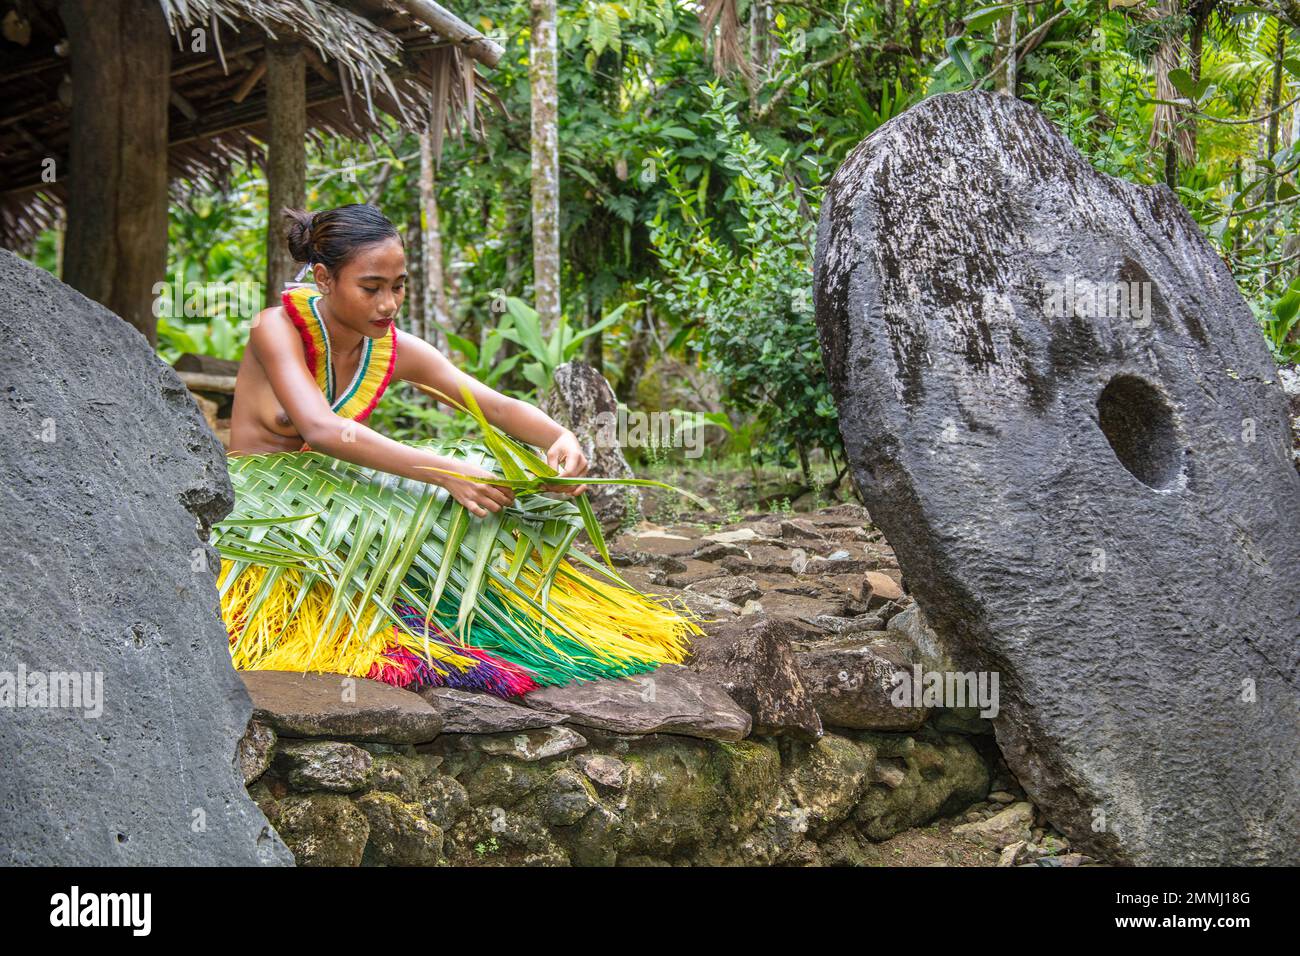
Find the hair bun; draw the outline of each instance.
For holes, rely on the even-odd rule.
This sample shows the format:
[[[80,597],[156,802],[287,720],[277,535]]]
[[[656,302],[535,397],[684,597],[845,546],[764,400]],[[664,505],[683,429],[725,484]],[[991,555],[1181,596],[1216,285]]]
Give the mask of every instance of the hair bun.
[[[283,208],[281,212],[285,223],[285,234],[290,252],[296,262],[308,263],[312,261],[312,229],[314,224],[315,214],[302,210]]]

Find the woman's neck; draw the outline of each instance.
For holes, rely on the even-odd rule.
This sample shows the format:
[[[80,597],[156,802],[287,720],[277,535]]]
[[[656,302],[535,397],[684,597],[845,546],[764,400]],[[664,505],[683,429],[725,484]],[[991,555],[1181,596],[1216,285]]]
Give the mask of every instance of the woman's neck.
[[[345,326],[332,315],[332,310],[329,305],[328,295],[323,294],[317,305],[326,326],[330,341],[331,350],[341,356],[350,355],[358,351],[363,343],[364,335]]]

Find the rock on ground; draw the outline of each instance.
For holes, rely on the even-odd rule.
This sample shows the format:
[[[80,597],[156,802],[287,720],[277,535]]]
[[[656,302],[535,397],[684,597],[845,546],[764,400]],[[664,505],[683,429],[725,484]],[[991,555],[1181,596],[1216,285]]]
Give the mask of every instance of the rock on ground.
[[[635,477],[618,442],[617,400],[609,384],[597,369],[585,362],[571,361],[557,367],[551,389],[544,401],[544,410],[558,423],[574,432],[588,460],[588,473],[591,477],[610,478]],[[639,512],[641,505],[640,491],[636,486],[592,485],[586,491],[598,519],[606,531],[617,528],[628,512]]]

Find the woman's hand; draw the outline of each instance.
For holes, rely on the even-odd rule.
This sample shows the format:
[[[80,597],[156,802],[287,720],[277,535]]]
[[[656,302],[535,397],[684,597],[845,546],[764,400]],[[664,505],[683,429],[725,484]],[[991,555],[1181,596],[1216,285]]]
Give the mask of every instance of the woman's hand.
[[[547,451],[546,458],[548,464],[559,472],[561,477],[579,477],[587,473],[589,464],[575,435],[566,429]],[[584,492],[588,486],[584,484],[576,486],[545,485],[546,490],[560,493],[572,497]]]
[[[488,512],[497,512],[514,501],[514,491],[508,488],[486,484],[438,472],[430,471],[426,480],[446,488],[453,497],[477,517],[486,517]],[[457,471],[464,475],[491,478],[498,476],[464,460],[440,458],[441,463],[437,466]]]

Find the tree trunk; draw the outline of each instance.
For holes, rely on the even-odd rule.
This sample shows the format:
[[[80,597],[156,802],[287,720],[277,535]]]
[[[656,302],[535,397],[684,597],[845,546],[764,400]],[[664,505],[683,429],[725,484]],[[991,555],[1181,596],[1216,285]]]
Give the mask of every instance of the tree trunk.
[[[1280,115],[1277,111],[1282,99],[1282,74],[1285,51],[1286,27],[1279,21],[1269,108],[1271,115],[1268,121],[1267,132],[1267,155],[1270,159],[1278,152],[1278,143]],[[1265,188],[1265,202],[1272,203],[1276,201],[1278,177],[1275,168],[1269,172]],[[1270,267],[1270,283],[1280,288],[1282,264],[1278,263]],[[1267,214],[1270,221],[1275,222],[1278,215],[1277,210],[1269,210]],[[1285,239],[1278,244],[1279,256],[1286,248],[1287,244]]]
[[[1285,28],[1279,24],[1270,98],[1268,109],[1271,114],[1267,126],[1267,158],[1272,159],[1278,148],[1278,136],[1280,115],[1276,112],[1281,102],[1283,67],[1285,55]],[[1270,173],[1265,186],[1265,201],[1271,203],[1275,201],[1277,180],[1276,173]]]
[[[625,404],[631,403],[635,396],[638,384],[648,362],[652,332],[653,314],[651,307],[647,302],[642,318],[636,324],[625,357],[623,374],[619,381],[616,391],[617,398]]]
[[[556,0],[531,0],[531,45],[530,68],[532,189],[534,303],[544,335],[550,336],[558,324],[560,315],[558,109],[556,26]]]
[[[1102,53],[1097,53],[1089,58],[1088,67],[1089,91],[1089,104],[1093,114],[1093,119],[1091,125],[1091,132],[1094,148],[1100,147],[1104,125],[1102,118],[1102,98],[1101,94],[1102,78]]]
[[[166,281],[168,218],[168,121],[171,45],[166,21],[157,0],[61,0],[59,11],[70,40],[73,97],[68,171],[68,215],[63,280],[117,314],[156,344],[155,285]]]
[[[1194,146],[1185,111],[1172,103],[1182,96],[1169,80],[1170,73],[1182,66],[1184,42],[1181,34],[1170,33],[1159,45],[1154,55],[1152,64],[1155,75],[1156,98],[1163,101],[1155,106],[1149,143],[1151,149],[1158,152],[1164,162],[1164,179],[1171,189],[1177,186],[1179,158],[1188,163],[1194,163]],[[1183,11],[1180,0],[1161,0],[1157,13],[1162,18],[1180,17]]]
[[[1189,71],[1194,84],[1200,82],[1202,71],[1203,47],[1204,32],[1211,10],[1207,8],[1198,12],[1191,28],[1189,42]],[[1195,155],[1198,128],[1195,114],[1191,114],[1186,119],[1193,156]]]
[[[422,245],[423,307],[428,341],[445,352],[448,347],[445,331],[449,326],[448,302],[446,293],[440,220],[435,183],[436,174],[432,152],[432,136],[427,132],[420,135],[421,170],[420,177],[420,194]]]
[[[997,22],[995,26],[995,38],[999,44],[1006,44],[1005,60],[1002,68],[994,78],[994,87],[997,92],[1014,97],[1016,95],[1018,67],[1015,47],[1018,41],[1018,29],[1017,12],[1014,8],[1007,16]]]
[[[586,361],[603,375],[605,370],[603,358],[603,330],[588,337],[585,344]],[[583,305],[582,328],[586,328],[598,320],[599,316],[593,316],[589,295],[583,294]]]
[[[404,242],[407,264],[405,328],[415,336],[430,342],[426,304],[427,283],[424,271],[424,238],[418,213],[406,222]]]
[[[268,199],[266,298],[269,306],[279,305],[284,283],[293,279],[299,268],[291,254],[285,237],[280,212],[282,208],[304,208],[306,192],[306,62],[300,47],[296,45],[268,43],[266,47],[267,68],[266,77],[268,127],[267,188]]]

